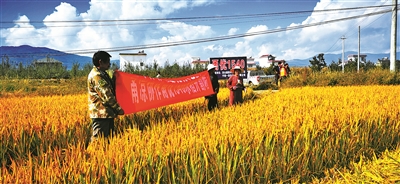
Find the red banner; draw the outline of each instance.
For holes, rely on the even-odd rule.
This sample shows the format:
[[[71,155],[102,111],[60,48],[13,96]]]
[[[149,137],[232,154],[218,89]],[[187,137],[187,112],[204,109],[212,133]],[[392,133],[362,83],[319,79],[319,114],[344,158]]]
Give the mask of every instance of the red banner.
[[[118,102],[127,115],[128,114],[168,105],[193,99],[206,96],[212,94],[213,92],[212,86],[208,72],[204,71],[196,74],[178,78],[154,78],[132,74],[119,71],[115,71],[116,79],[116,97]]]

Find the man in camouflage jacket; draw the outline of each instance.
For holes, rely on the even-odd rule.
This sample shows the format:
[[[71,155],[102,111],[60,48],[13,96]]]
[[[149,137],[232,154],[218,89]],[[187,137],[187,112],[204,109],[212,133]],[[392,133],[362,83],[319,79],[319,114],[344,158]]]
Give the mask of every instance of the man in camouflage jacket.
[[[93,56],[92,61],[94,66],[90,73],[89,73],[87,82],[88,86],[88,93],[89,113],[92,120],[92,134],[91,141],[95,140],[100,136],[108,138],[114,131],[114,120],[118,115],[122,115],[125,113],[116,100],[115,85],[114,77],[110,77],[110,75],[106,72],[110,67],[110,59],[111,55],[104,51],[97,51]]]

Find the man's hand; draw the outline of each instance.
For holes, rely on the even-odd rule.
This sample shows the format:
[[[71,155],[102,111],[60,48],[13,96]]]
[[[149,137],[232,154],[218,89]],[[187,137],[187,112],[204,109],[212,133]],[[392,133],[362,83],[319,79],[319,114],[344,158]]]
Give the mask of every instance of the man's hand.
[[[124,115],[125,114],[123,109],[121,109],[118,113],[118,115]]]
[[[233,88],[231,89],[236,90],[237,88],[237,86],[233,86]]]

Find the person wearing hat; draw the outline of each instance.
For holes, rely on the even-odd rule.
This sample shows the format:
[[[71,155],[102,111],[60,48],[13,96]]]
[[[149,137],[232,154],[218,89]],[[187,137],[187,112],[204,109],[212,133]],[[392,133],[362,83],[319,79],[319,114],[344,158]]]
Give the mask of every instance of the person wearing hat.
[[[161,74],[160,71],[158,71],[156,77],[157,78],[161,78]]]
[[[246,89],[245,88],[243,84],[243,78],[238,74],[243,73],[244,70],[239,66],[235,66],[235,67],[231,69],[231,72],[234,74],[228,79],[227,86],[230,90],[229,105],[234,105],[239,103],[243,103],[243,97],[242,90]]]
[[[205,96],[205,97],[208,101],[208,110],[210,111],[214,109],[218,106],[217,93],[218,95],[220,84],[219,86],[218,77],[215,73],[215,67],[213,64],[209,64],[207,67],[208,72],[209,74],[213,89],[214,93],[208,96]]]

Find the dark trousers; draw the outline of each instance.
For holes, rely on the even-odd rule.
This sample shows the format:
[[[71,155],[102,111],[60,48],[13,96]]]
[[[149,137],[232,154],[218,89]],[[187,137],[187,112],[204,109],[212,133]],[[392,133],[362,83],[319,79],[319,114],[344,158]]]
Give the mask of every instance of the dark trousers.
[[[92,134],[91,141],[93,141],[98,138],[101,137],[107,138],[113,134],[114,134],[114,118],[92,118]]]
[[[281,76],[279,80],[280,82],[284,81],[287,77],[285,76]]]
[[[278,82],[280,78],[280,76],[276,74],[275,77],[275,82],[277,86],[278,84]]]
[[[217,107],[218,105],[217,95],[213,95],[209,97],[207,97],[208,101],[208,110],[210,111]]]
[[[243,102],[243,95],[242,90],[243,89],[239,88],[235,90],[234,91],[234,104],[244,103]]]

